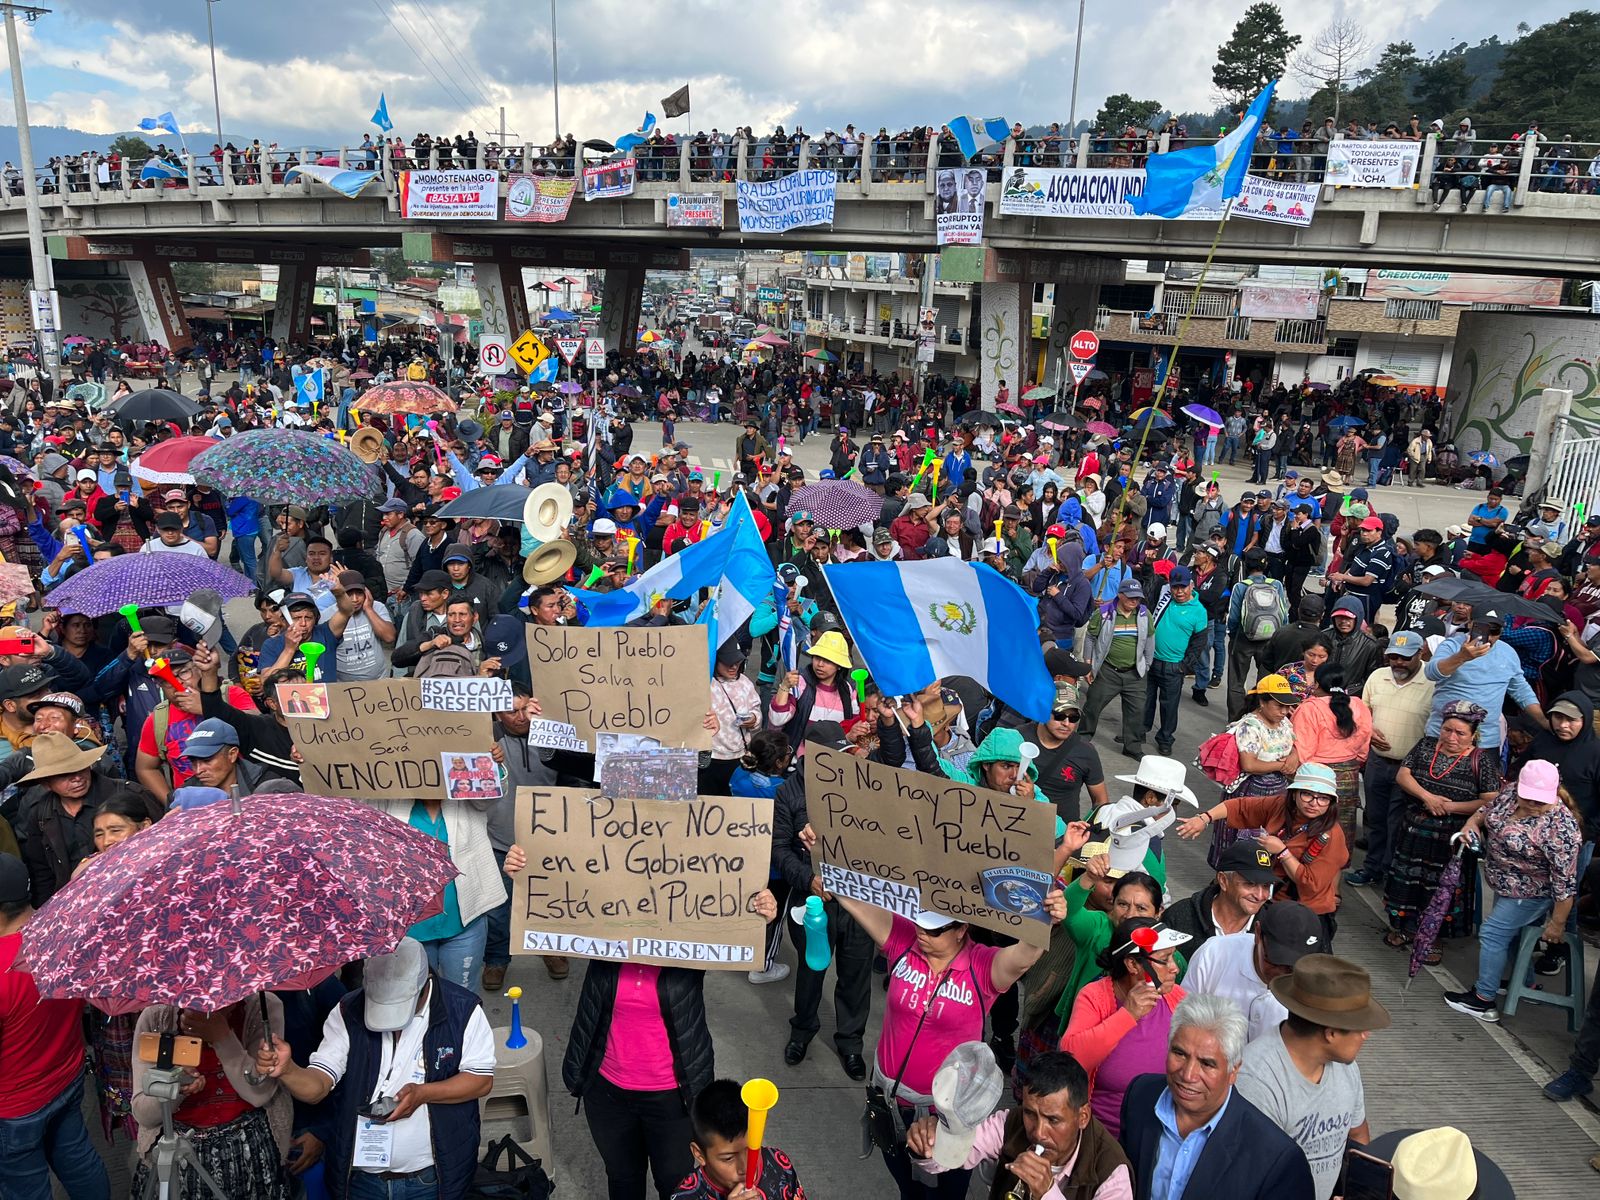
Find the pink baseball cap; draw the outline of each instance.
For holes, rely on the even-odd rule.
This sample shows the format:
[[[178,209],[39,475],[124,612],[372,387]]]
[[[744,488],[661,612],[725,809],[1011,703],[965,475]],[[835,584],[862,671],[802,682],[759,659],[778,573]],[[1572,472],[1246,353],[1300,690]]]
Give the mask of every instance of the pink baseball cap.
[[[1517,781],[1517,793],[1520,798],[1542,804],[1555,804],[1560,802],[1558,769],[1555,764],[1544,760],[1533,760],[1524,764]]]

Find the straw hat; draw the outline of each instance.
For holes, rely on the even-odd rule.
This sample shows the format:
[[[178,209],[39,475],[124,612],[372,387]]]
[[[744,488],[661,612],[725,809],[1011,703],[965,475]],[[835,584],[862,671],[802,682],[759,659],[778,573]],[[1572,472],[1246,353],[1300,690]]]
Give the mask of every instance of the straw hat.
[[[1389,1161],[1393,1168],[1392,1193],[1396,1200],[1510,1200],[1514,1193],[1503,1171],[1496,1163],[1472,1146],[1467,1134],[1453,1127],[1447,1126],[1432,1129],[1391,1131],[1373,1139],[1366,1149],[1372,1156]]]
[[[93,766],[107,752],[108,746],[100,746],[90,750],[80,750],[71,738],[62,733],[48,732],[35,737],[30,747],[35,768],[17,782],[22,783],[46,780],[54,777],[76,773]]]

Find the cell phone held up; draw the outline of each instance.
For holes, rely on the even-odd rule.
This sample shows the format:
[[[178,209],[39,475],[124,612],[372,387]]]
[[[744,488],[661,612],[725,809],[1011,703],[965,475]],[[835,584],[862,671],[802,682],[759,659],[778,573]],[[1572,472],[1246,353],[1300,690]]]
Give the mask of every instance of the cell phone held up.
[[[140,1034],[138,1048],[139,1061],[161,1069],[185,1068],[197,1069],[200,1065],[203,1042],[200,1038],[173,1033],[148,1032]]]
[[[31,633],[22,633],[14,636],[0,637],[0,655],[32,655],[35,651],[35,636]]]

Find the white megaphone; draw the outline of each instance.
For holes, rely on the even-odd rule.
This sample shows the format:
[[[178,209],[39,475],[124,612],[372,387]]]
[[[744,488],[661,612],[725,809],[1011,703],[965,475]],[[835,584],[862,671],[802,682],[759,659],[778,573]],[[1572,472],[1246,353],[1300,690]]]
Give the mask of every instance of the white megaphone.
[[[973,1145],[977,1129],[994,1110],[1004,1090],[1004,1077],[989,1046],[980,1040],[958,1044],[946,1058],[933,1079],[931,1090],[938,1118],[931,1158],[946,1170],[958,1169],[964,1165]]]

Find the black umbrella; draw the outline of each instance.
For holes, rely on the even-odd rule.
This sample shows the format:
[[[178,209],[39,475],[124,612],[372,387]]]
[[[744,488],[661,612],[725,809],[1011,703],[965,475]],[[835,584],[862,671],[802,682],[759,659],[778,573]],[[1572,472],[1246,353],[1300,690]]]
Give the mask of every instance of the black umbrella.
[[[522,522],[526,499],[532,494],[530,488],[507,483],[476,488],[441,506],[437,512],[437,516],[455,519],[485,519],[506,522]]]
[[[130,424],[147,421],[169,421],[185,424],[201,412],[198,404],[180,394],[164,388],[152,388],[135,392],[107,404],[105,410],[122,422]]]
[[[1541,603],[1529,600],[1514,593],[1500,591],[1472,578],[1440,577],[1419,586],[1418,591],[1422,594],[1449,602],[1471,603],[1475,609],[1492,608],[1506,618],[1523,617],[1542,624],[1559,625],[1565,619],[1551,608]]]
[[[1075,414],[1067,410],[1057,409],[1051,411],[1036,419],[1036,423],[1052,429],[1060,430],[1079,429],[1084,428],[1085,422]]]
[[[615,147],[612,143],[599,139],[587,139],[582,144],[584,148],[593,150],[604,153],[611,153],[615,151]]]
[[[962,415],[955,423],[959,427],[975,427],[980,426],[999,427],[1002,419],[995,413],[973,410]]]

